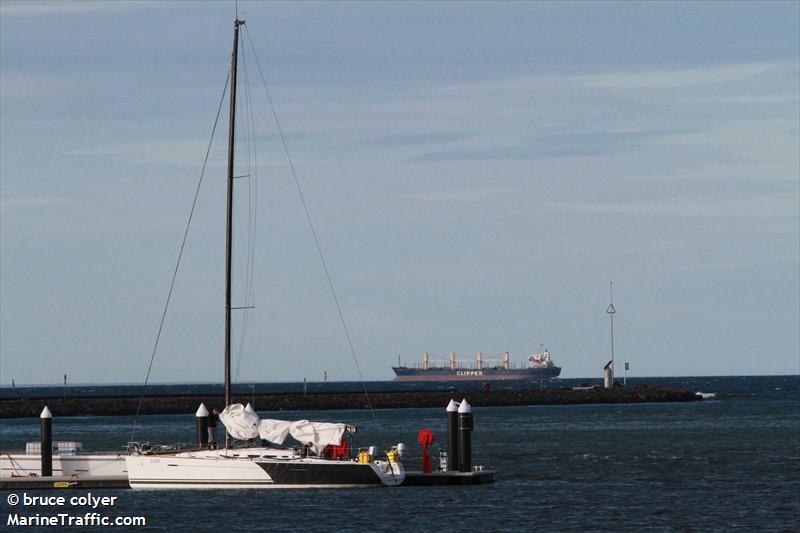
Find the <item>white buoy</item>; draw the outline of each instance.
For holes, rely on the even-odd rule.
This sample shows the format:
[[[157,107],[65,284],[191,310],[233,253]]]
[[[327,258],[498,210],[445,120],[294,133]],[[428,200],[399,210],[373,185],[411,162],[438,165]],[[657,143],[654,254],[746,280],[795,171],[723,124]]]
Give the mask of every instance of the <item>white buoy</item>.
[[[399,456],[402,458],[405,453],[406,449],[406,445],[403,443],[398,443],[396,448]]]

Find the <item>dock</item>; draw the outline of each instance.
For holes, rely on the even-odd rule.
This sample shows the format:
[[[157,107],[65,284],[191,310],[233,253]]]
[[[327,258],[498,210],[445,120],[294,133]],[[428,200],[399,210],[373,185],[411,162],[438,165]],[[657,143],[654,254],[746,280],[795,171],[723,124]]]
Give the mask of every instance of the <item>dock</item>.
[[[401,486],[431,486],[454,485],[477,485],[493,483],[495,471],[491,470],[479,470],[470,472],[462,472],[440,471],[428,473],[424,473],[420,471],[406,471],[406,476],[405,480]]]
[[[128,476],[91,477],[85,478],[62,476],[28,476],[24,477],[0,477],[0,490],[33,490],[56,489],[94,489],[98,488],[109,489],[129,489]]]
[[[58,490],[75,489],[130,489],[127,476],[116,476],[81,478],[61,476],[51,476],[43,477],[38,476],[34,477],[0,477],[0,490],[16,491],[21,490],[43,490],[54,489]],[[401,486],[441,486],[464,485],[479,485],[493,483],[495,471],[491,470],[481,470],[470,472],[440,472],[424,473],[420,471],[407,471],[405,480]]]

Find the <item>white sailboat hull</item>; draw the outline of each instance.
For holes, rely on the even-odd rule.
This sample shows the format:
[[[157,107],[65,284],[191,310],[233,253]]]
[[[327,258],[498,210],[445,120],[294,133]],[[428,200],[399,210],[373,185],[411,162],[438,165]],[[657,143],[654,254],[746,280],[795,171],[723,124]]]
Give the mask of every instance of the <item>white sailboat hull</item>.
[[[221,457],[189,457],[162,455],[156,456],[143,455],[139,456],[130,456],[126,459],[129,476],[129,483],[132,488],[159,489],[166,488],[172,489],[189,488],[231,488],[236,489],[265,487],[272,484],[272,480],[252,460]]]
[[[136,489],[215,489],[272,488],[335,488],[367,486],[399,485],[406,478],[401,464],[378,461],[362,464],[346,460],[331,460],[312,457],[300,457],[287,450],[277,450],[266,448],[236,450],[206,450],[163,455],[135,455],[126,457],[130,487]]]

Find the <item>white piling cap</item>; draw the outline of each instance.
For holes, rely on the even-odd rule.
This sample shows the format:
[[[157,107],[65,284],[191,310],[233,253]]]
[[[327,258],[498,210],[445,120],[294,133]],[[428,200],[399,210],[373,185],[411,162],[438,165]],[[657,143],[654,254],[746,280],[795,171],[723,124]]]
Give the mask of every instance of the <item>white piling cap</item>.
[[[248,402],[245,408],[245,411],[252,413],[256,413],[254,409],[250,403]]]
[[[40,418],[44,419],[48,419],[53,418],[53,416],[51,412],[47,406],[46,405],[40,415]]]
[[[459,409],[459,403],[455,402],[452,398],[446,408],[447,413],[448,412],[457,412]]]
[[[458,411],[460,413],[471,413],[471,407],[469,403],[468,403],[466,399],[463,399],[459,406]]]
[[[209,412],[204,404],[205,403],[201,403],[197,411],[196,412],[196,417],[200,418],[203,417],[207,417],[209,416]]]

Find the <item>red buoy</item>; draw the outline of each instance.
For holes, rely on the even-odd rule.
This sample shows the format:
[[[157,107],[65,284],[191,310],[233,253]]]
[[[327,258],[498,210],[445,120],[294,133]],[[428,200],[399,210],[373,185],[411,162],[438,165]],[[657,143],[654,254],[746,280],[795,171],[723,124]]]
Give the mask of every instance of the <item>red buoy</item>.
[[[418,434],[417,440],[422,447],[422,473],[432,473],[432,461],[431,457],[428,453],[428,446],[434,443],[434,433],[428,428],[422,428]]]

